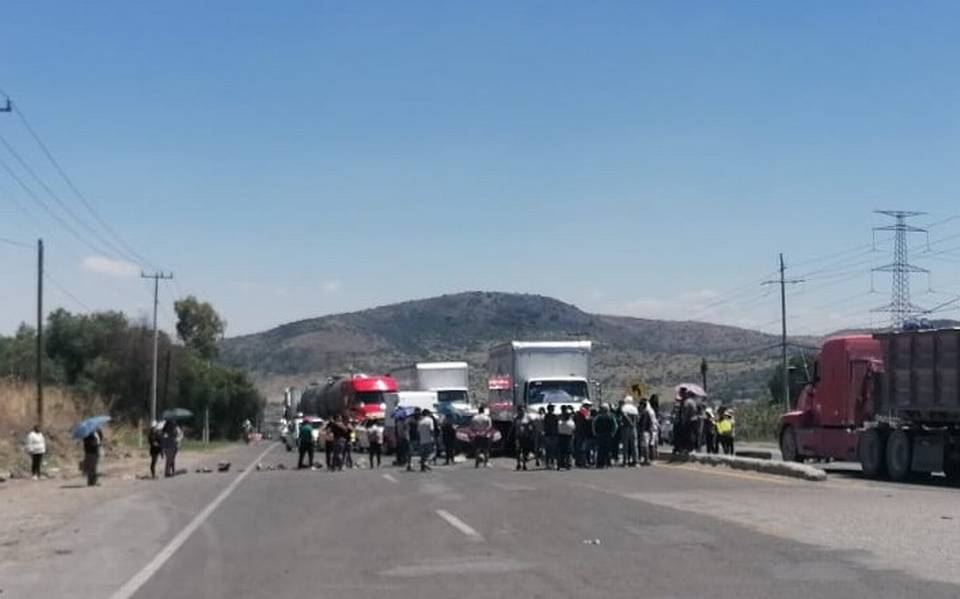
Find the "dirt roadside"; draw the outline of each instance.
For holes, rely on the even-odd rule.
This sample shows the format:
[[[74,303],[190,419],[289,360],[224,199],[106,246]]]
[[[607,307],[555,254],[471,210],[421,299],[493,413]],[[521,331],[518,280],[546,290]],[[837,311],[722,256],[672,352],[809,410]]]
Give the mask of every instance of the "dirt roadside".
[[[47,536],[68,526],[87,510],[101,503],[144,489],[145,485],[162,484],[162,477],[155,481],[149,479],[149,458],[147,453],[135,451],[123,457],[101,461],[101,483],[95,487],[87,487],[85,479],[74,466],[69,473],[63,471],[56,477],[35,481],[28,479],[15,479],[0,483],[0,544],[0,562],[29,559]],[[202,467],[215,469],[219,460],[228,460],[240,444],[219,447],[211,450],[183,451],[178,455],[177,468],[187,472],[186,476],[215,476],[216,474],[196,474],[195,469]],[[162,460],[158,467],[162,472]]]

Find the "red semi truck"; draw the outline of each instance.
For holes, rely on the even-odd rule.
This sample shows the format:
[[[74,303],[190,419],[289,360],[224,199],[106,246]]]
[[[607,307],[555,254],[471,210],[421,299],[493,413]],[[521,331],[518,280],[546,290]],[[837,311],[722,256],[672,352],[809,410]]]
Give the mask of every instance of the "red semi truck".
[[[823,344],[812,378],[800,393],[796,408],[780,417],[779,439],[784,461],[801,461],[808,458],[860,461],[865,476],[903,481],[912,474],[944,472],[950,480],[960,480],[960,328],[877,333],[871,336],[856,335],[831,338]]]

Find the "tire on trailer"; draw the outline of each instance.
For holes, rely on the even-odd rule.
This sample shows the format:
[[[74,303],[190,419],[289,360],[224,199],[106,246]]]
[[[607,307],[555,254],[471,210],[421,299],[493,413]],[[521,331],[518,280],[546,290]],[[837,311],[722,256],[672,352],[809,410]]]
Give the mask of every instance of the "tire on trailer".
[[[885,435],[877,428],[867,429],[861,436],[858,449],[859,457],[864,476],[868,478],[882,478],[886,476],[886,453],[885,448],[886,442]]]
[[[792,426],[786,426],[781,433],[780,438],[780,447],[783,461],[788,462],[803,462],[803,457],[799,452],[795,432]]]
[[[886,443],[886,463],[889,476],[893,481],[902,482],[909,478],[912,458],[912,440],[905,430],[897,429],[890,433]]]

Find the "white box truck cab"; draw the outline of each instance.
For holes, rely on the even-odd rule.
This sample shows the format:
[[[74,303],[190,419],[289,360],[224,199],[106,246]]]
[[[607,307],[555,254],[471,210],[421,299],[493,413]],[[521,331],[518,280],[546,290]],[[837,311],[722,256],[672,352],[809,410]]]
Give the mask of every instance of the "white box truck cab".
[[[418,363],[393,370],[391,374],[397,382],[398,389],[402,391],[433,391],[437,393],[438,403],[459,402],[468,403],[468,374],[469,370],[467,362],[431,362],[429,363]]]
[[[525,406],[533,412],[550,403],[555,404],[558,413],[561,405],[568,405],[575,409],[579,408],[582,402],[590,398],[589,362],[592,345],[590,341],[515,341],[496,346],[490,350],[488,361],[488,401],[492,412],[502,412],[505,404],[515,410],[516,406]]]

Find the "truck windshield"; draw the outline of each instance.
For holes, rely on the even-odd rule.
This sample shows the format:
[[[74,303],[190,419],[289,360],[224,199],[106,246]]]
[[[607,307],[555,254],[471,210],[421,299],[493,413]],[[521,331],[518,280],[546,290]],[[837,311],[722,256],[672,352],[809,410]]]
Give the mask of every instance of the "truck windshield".
[[[467,402],[467,390],[443,390],[437,392],[437,398],[439,402]]]
[[[356,392],[355,401],[356,404],[371,405],[378,405],[385,402],[385,396],[383,392],[376,391],[374,392]]]
[[[553,401],[550,396],[558,396],[562,397],[565,394],[573,398],[581,400],[588,398],[588,390],[586,381],[566,380],[559,380],[555,381],[532,381],[528,384],[527,395],[527,404],[540,403],[547,401]]]

